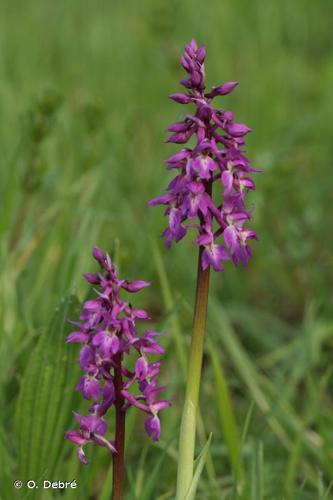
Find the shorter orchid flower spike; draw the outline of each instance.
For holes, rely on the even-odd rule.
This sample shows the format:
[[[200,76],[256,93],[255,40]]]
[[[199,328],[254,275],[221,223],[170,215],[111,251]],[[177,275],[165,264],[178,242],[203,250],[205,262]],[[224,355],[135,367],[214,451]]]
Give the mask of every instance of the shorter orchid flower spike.
[[[158,386],[157,380],[161,362],[149,360],[150,355],[160,355],[165,351],[156,339],[158,332],[147,330],[140,335],[137,330],[137,322],[149,319],[147,312],[140,309],[134,309],[131,304],[121,298],[121,292],[135,293],[150,285],[144,280],[131,281],[118,279],[116,270],[109,255],[104,253],[100,248],[94,246],[93,255],[101,269],[97,274],[88,273],[84,275],[88,283],[92,284],[97,295],[96,298],[85,302],[78,321],[72,321],[76,329],[67,336],[67,343],[81,343],[79,361],[80,367],[85,373],[78,382],[76,389],[81,392],[84,399],[91,401],[89,415],[83,416],[73,412],[80,429],[67,430],[65,437],[76,445],[78,458],[84,464],[88,463],[83,447],[90,442],[105,448],[112,453],[117,453],[114,442],[106,437],[107,431],[106,413],[117,403],[117,394],[115,388],[115,373],[116,357],[121,359],[122,377],[123,381],[120,395],[124,412],[132,405],[146,414],[145,427],[147,433],[155,442],[160,436],[160,421],[158,415],[159,411],[170,406],[170,401],[158,399],[164,388]],[[129,369],[123,362],[128,355],[133,352],[137,354],[134,371]]]

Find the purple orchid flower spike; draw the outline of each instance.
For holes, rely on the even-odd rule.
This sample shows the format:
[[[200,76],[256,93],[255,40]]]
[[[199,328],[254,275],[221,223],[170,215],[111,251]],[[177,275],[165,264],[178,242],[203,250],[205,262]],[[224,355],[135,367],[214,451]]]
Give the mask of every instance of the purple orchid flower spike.
[[[78,321],[74,321],[75,330],[67,336],[67,342],[81,344],[79,359],[80,366],[85,373],[75,388],[82,393],[83,398],[92,402],[87,417],[74,413],[79,426],[78,430],[70,430],[66,432],[66,438],[78,446],[78,457],[83,464],[87,464],[88,460],[83,449],[85,444],[94,443],[109,450],[114,456],[114,484],[115,498],[121,498],[120,492],[122,488],[125,421],[125,413],[130,406],[135,406],[146,414],[145,429],[154,442],[160,438],[160,421],[158,415],[159,411],[170,406],[169,401],[157,399],[163,389],[156,384],[160,368],[160,362],[148,360],[150,355],[160,355],[165,351],[156,339],[158,333],[148,330],[139,336],[136,323],[149,319],[147,312],[140,309],[134,309],[131,304],[121,297],[122,292],[135,293],[150,285],[148,282],[140,280],[134,281],[121,280],[117,276],[117,272],[109,256],[96,246],[93,250],[93,255],[102,270],[98,274],[87,273],[84,278],[93,286],[98,297],[85,302]],[[116,433],[115,442],[106,438],[107,426],[104,416],[112,406],[116,409]],[[133,352],[137,354],[134,372],[125,366],[125,358]]]
[[[165,214],[168,218],[168,227],[162,232],[167,248],[184,238],[190,227],[195,229],[197,233],[194,243],[204,248],[201,257],[201,265],[203,270],[210,266],[216,271],[224,270],[222,262],[232,259],[235,265],[241,263],[245,266],[252,255],[248,240],[257,239],[256,232],[243,226],[252,217],[245,207],[245,196],[248,191],[255,189],[255,184],[249,176],[258,170],[251,167],[242,149],[245,143],[245,136],[252,130],[244,124],[235,122],[231,112],[215,108],[212,100],[218,96],[224,96],[232,92],[239,82],[226,82],[206,92],[205,61],[206,51],[204,47],[199,47],[193,39],[186,47],[180,63],[189,76],[180,83],[186,88],[186,93],[177,93],[170,95],[171,99],[180,104],[192,104],[195,108],[194,115],[186,114],[183,120],[170,125],[167,130],[171,132],[167,143],[184,144],[195,136],[195,146],[184,148],[167,160],[167,169],[176,169],[177,173],[167,188],[167,193],[150,200],[149,205],[166,205]],[[213,201],[212,192],[215,184],[222,188],[223,197],[217,204]]]
[[[169,184],[165,193],[149,201],[149,205],[164,205],[168,224],[162,235],[168,248],[181,240],[193,229],[196,233],[193,242],[199,247],[197,280],[192,339],[189,358],[184,406],[180,429],[176,500],[187,498],[193,476],[196,427],[195,423],[198,407],[209,289],[210,268],[219,273],[224,270],[224,263],[231,259],[236,266],[240,264],[246,266],[252,255],[250,240],[257,239],[256,233],[246,225],[253,215],[246,208],[245,199],[248,192],[255,189],[255,184],[251,177],[257,170],[251,166],[244,152],[245,137],[252,130],[247,126],[234,120],[232,112],[215,107],[214,99],[219,96],[229,95],[239,83],[231,80],[206,91],[205,57],[206,53],[205,47],[199,47],[193,39],[186,47],[180,61],[181,65],[187,73],[187,77],[180,82],[186,91],[171,94],[170,99],[187,107],[183,120],[171,124],[167,129],[171,134],[167,142],[181,145],[181,149],[166,160],[168,170],[175,170],[175,176]],[[159,421],[154,417],[149,416],[146,422],[146,428],[154,439],[159,436]]]

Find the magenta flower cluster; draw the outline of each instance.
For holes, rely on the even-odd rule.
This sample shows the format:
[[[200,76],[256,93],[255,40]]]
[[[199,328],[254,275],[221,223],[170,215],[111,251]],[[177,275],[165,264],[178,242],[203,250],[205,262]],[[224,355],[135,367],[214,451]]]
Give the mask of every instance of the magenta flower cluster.
[[[113,453],[117,453],[114,442],[106,438],[107,426],[104,416],[111,406],[117,404],[117,397],[121,400],[122,410],[126,411],[130,406],[134,406],[146,413],[145,427],[149,436],[156,442],[160,437],[160,421],[157,413],[171,404],[166,400],[157,400],[164,388],[156,385],[161,363],[148,361],[148,355],[161,354],[165,351],[156,340],[158,333],[148,329],[140,336],[137,331],[136,322],[149,319],[147,312],[140,309],[134,309],[131,304],[121,298],[121,291],[135,293],[150,285],[144,281],[128,281],[118,279],[116,270],[109,256],[95,246],[92,253],[102,271],[94,275],[89,273],[85,275],[86,280],[96,287],[97,298],[85,302],[78,321],[72,322],[77,330],[69,334],[67,342],[81,344],[79,363],[85,374],[80,380],[77,387],[85,399],[92,401],[89,416],[82,416],[74,412],[75,417],[79,425],[79,430],[67,430],[66,437],[78,446],[78,456],[82,463],[89,463],[83,449],[84,445],[91,442],[104,447]],[[134,352],[138,355],[133,370],[123,363],[125,356]],[[121,383],[120,392],[115,386],[115,369],[121,366]]]
[[[167,142],[179,144],[184,144],[193,139],[193,147],[187,147],[182,149],[167,160],[167,169],[176,169],[177,175],[168,185],[167,193],[150,201],[150,205],[166,204],[165,213],[168,217],[168,226],[162,234],[165,238],[166,247],[170,247],[173,241],[177,242],[183,238],[191,227],[197,231],[195,243],[202,247],[201,265],[204,270],[211,265],[215,271],[223,270],[222,261],[232,259],[236,266],[241,262],[245,266],[252,254],[248,241],[257,237],[254,231],[245,227],[246,222],[251,219],[251,213],[245,208],[245,194],[250,190],[255,190],[255,185],[249,174],[257,171],[250,164],[243,151],[245,135],[251,131],[245,124],[234,121],[232,112],[215,108],[212,103],[214,98],[230,94],[239,83],[230,81],[205,92],[205,47],[198,47],[193,39],[186,47],[180,62],[189,76],[180,83],[188,90],[184,93],[176,93],[169,96],[172,100],[184,105],[193,104],[196,108],[194,114],[186,114],[183,120],[172,124],[167,130],[172,133]],[[218,182],[220,193],[216,193],[218,204],[213,201],[213,185]]]

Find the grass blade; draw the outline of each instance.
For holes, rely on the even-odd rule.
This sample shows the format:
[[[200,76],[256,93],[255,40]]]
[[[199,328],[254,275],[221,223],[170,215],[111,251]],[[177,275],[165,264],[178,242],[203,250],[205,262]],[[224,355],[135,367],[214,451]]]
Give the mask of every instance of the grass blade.
[[[227,383],[224,374],[222,366],[219,362],[218,357],[211,343],[209,343],[209,351],[214,375],[216,391],[215,391],[221,427],[228,451],[230,464],[234,474],[237,479],[242,480],[243,476],[243,466],[241,458],[239,438],[237,425],[233,410]]]
[[[206,461],[212,437],[211,433],[204,447],[197,458],[195,462],[195,470],[191,484],[188,492],[184,500],[194,500],[196,492],[202,472]]]

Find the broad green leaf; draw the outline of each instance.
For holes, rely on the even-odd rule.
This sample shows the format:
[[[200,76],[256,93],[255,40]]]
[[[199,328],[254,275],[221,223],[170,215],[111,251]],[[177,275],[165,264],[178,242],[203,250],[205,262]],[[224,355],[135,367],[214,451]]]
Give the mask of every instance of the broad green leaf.
[[[62,460],[66,442],[63,435],[71,418],[71,412],[74,408],[75,390],[75,385],[78,375],[78,368],[75,359],[77,354],[66,342],[66,335],[71,327],[68,322],[68,318],[75,318],[77,302],[71,297],[61,301],[50,323],[49,328],[42,332],[32,353],[21,383],[16,412],[16,429],[19,470],[21,480],[28,479],[38,480],[52,477],[58,462]],[[36,496],[32,489],[31,495]]]

